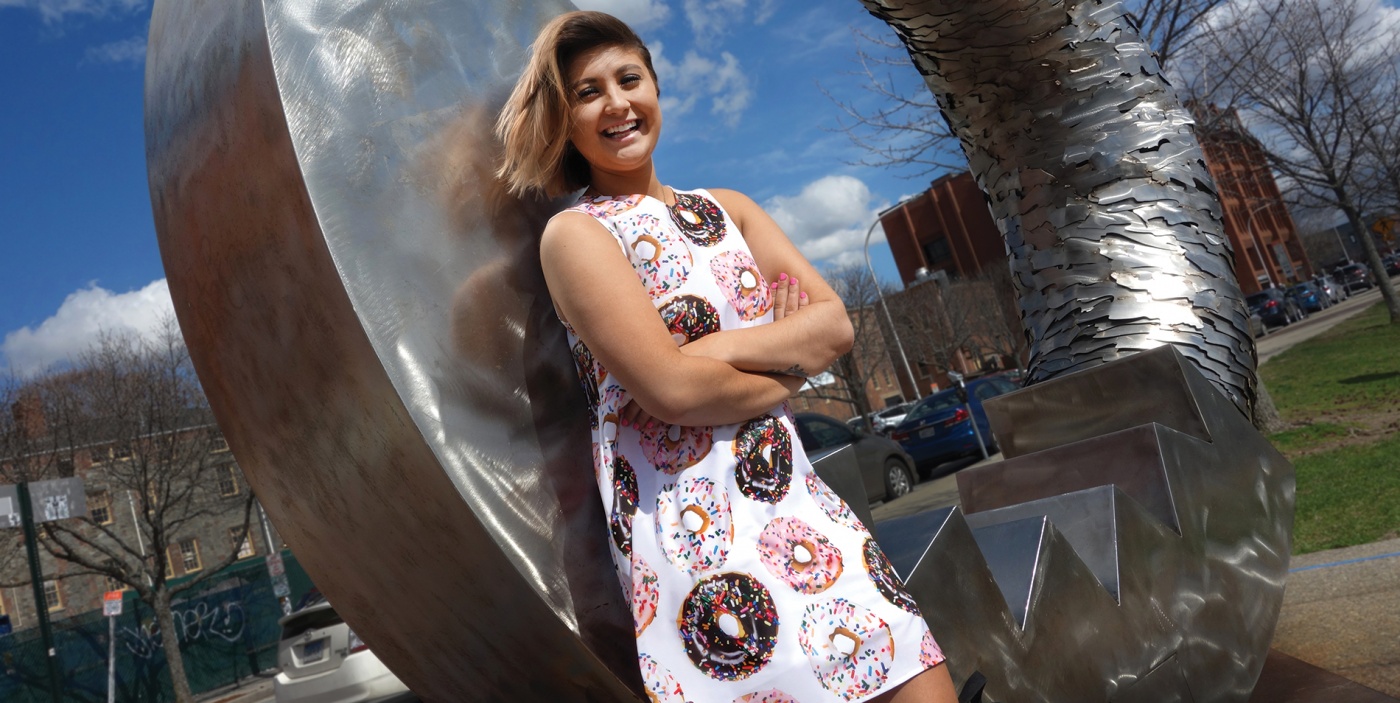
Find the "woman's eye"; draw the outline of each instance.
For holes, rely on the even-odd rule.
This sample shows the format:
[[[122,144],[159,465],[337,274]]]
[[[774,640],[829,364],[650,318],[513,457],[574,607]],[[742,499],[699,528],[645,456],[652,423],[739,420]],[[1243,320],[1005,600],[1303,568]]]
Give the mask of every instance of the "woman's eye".
[[[628,74],[622,78],[621,83],[624,85],[626,85],[638,82],[641,80],[641,76],[634,74]]]
[[[598,92],[596,88],[587,88],[578,92],[577,95],[578,99],[582,100],[590,97],[597,94]]]

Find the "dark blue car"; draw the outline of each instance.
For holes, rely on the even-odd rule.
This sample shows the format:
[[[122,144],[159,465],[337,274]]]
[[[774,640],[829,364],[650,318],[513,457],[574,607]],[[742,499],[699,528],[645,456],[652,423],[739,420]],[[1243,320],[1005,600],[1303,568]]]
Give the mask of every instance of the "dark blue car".
[[[1331,300],[1317,286],[1309,282],[1297,283],[1290,288],[1288,294],[1304,312],[1319,312],[1331,306]]]
[[[980,452],[972,422],[974,418],[990,453],[996,451],[982,402],[993,397],[1018,389],[1019,385],[1001,374],[967,381],[968,400],[967,405],[971,407],[971,414],[958,397],[955,389],[945,390],[921,400],[892,432],[890,437],[899,443],[915,461],[922,477],[930,476],[934,467],[947,460]]]

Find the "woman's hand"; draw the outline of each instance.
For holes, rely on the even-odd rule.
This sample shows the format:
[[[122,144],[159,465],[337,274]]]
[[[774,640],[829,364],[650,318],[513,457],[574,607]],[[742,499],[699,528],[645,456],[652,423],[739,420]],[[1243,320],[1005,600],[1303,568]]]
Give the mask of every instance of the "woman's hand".
[[[805,292],[801,292],[798,279],[785,273],[780,273],[778,281],[771,284],[773,300],[773,310],[775,322],[791,315],[808,305],[808,297]]]

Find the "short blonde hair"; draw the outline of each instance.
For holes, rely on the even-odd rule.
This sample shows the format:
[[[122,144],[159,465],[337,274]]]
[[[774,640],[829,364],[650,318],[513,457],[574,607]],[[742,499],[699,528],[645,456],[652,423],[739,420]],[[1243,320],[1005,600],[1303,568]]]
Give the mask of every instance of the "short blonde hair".
[[[544,26],[531,47],[529,62],[498,117],[495,130],[504,147],[504,159],[497,173],[512,193],[520,197],[530,191],[538,191],[554,198],[588,186],[592,180],[589,164],[568,140],[572,125],[571,96],[567,90],[565,72],[576,57],[597,47],[618,46],[638,51],[655,82],[656,76],[650,52],[635,32],[623,22],[603,12],[576,11],[561,15]]]

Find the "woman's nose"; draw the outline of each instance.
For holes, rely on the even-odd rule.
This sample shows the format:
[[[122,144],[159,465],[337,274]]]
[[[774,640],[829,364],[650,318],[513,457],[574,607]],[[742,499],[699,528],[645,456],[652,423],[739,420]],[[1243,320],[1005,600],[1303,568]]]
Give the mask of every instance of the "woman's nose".
[[[605,109],[611,112],[622,111],[626,110],[630,104],[625,95],[618,88],[614,88],[605,92],[604,99],[604,105]]]

